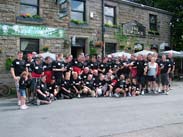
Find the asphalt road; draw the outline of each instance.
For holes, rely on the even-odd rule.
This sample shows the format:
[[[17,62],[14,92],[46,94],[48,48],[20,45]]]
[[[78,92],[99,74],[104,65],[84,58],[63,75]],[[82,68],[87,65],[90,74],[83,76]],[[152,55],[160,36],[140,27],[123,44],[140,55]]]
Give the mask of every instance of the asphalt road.
[[[19,110],[16,104],[17,103],[15,98],[9,99],[0,99],[0,137],[183,137],[183,82],[175,82],[173,88],[169,95],[148,95],[136,97],[116,98],[87,98],[67,100],[61,100],[54,102],[50,105],[36,106],[32,106],[27,110]]]

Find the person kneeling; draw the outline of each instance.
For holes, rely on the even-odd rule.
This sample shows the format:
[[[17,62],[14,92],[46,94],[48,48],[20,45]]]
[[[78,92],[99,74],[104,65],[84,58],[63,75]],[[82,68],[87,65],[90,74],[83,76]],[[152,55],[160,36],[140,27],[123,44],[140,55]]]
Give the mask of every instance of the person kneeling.
[[[46,76],[44,75],[43,77],[42,75],[41,82],[37,84],[36,89],[38,101],[37,99],[37,105],[44,104],[50,104],[51,102],[51,98],[53,97],[47,90],[46,80]]]

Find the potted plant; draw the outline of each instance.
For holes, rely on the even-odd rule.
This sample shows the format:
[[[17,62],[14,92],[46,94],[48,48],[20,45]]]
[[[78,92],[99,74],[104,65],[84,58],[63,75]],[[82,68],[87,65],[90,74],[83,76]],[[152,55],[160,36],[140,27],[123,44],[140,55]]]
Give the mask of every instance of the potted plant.
[[[96,47],[100,47],[103,46],[103,42],[101,41],[96,41],[95,44]]]
[[[11,65],[13,61],[11,57],[8,57],[5,62],[5,67],[7,71],[9,71],[11,67]]]
[[[43,52],[47,52],[49,49],[49,45],[48,47],[47,45],[43,47],[42,50]]]

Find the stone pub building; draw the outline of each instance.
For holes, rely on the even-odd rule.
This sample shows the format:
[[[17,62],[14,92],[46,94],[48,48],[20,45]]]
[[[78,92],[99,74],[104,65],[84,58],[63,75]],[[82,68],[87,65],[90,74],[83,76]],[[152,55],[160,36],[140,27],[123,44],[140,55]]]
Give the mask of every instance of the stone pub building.
[[[23,51],[25,54],[34,51],[41,53],[45,47],[49,47],[49,51],[55,53],[71,54],[75,57],[82,52],[89,54],[101,54],[102,50],[101,46],[103,46],[105,56],[106,55],[117,51],[126,50],[133,53],[135,50],[149,49],[153,46],[156,46],[157,50],[160,50],[160,46],[163,42],[170,46],[170,23],[172,14],[164,10],[159,9],[127,1],[128,0],[104,0],[104,4],[102,4],[102,0],[1,0],[0,3],[0,73],[6,73],[5,67],[6,59],[10,57],[14,58],[19,50]],[[120,43],[115,33],[121,33],[120,37],[125,37],[126,39],[124,43]],[[102,25],[102,12],[104,16]],[[102,35],[104,38],[104,43],[102,43]],[[105,29],[101,29],[103,25]],[[119,28],[123,28],[121,32]]]

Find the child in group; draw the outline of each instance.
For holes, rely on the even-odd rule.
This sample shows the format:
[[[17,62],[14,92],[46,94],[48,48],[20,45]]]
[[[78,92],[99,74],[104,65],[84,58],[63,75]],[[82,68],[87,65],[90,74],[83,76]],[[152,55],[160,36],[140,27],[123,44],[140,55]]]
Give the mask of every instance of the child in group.
[[[19,86],[19,90],[21,98],[20,96],[20,101],[21,105],[20,103],[20,109],[22,109],[23,110],[28,108],[28,106],[26,104],[26,91],[27,81],[28,79],[27,72],[26,71],[22,72],[22,74],[20,75]]]

